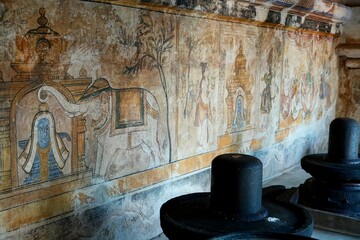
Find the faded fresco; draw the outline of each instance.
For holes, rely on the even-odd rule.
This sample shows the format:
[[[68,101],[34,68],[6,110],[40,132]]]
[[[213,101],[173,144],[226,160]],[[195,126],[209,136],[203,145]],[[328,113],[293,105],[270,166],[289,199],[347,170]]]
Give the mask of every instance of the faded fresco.
[[[181,38],[177,46],[179,66],[179,78],[177,82],[178,94],[178,131],[178,158],[182,159],[186,157],[216,149],[216,131],[217,115],[216,111],[218,99],[217,98],[217,92],[219,80],[219,70],[218,66],[219,60],[219,25],[206,20],[201,20],[190,18],[183,18],[179,23],[179,35]],[[196,139],[196,142],[189,141],[189,139]]]
[[[17,172],[12,177],[13,185],[24,185],[60,178],[81,170],[91,171],[101,177],[112,178],[155,167],[171,161],[171,143],[167,76],[164,70],[166,55],[173,45],[174,29],[165,27],[165,21],[161,21],[159,27],[153,23],[153,17],[144,13],[137,15],[138,29],[131,35],[127,36],[125,26],[120,26],[119,54],[124,54],[121,65],[123,78],[137,78],[140,71],[155,71],[156,78],[142,85],[129,83],[124,88],[112,88],[106,78],[99,78],[93,81],[81,62],[77,78],[67,71],[77,62],[60,62],[72,58],[62,56],[71,44],[49,26],[45,8],[40,8],[37,23],[40,25],[23,36],[18,35],[15,40],[17,49],[15,59],[10,65],[17,72],[7,83],[11,86],[18,82],[24,87],[13,97],[14,101],[10,111],[15,116],[13,126],[16,134],[9,137],[15,141],[10,150],[12,157],[11,170]],[[159,89],[146,89],[146,84],[159,86]],[[157,97],[161,97],[161,107],[165,102],[165,107],[160,109]],[[133,55],[127,55],[131,49]],[[12,101],[10,95],[6,101]],[[130,41],[136,43],[129,46]],[[124,51],[123,45],[128,46]]]
[[[285,35],[286,43],[284,47],[286,57],[283,62],[283,83],[280,91],[281,96],[280,111],[281,109],[280,124],[280,128],[286,128],[290,126],[297,125],[315,114],[321,117],[324,111],[332,106],[334,102],[335,92],[330,90],[334,87],[330,85],[335,77],[333,73],[337,70],[333,68],[336,63],[336,57],[333,53],[335,46],[335,42],[331,37],[323,36],[315,36],[310,34],[293,32],[290,32]],[[286,52],[291,52],[294,54],[286,54]]]
[[[25,226],[29,229],[34,228],[34,235],[49,233],[43,225],[70,218],[76,223],[72,237],[99,237],[98,233],[117,236],[127,229],[133,219],[140,219],[149,225],[155,217],[153,209],[146,208],[141,199],[129,199],[127,194],[158,183],[208,167],[214,155],[224,152],[250,153],[261,157],[267,177],[295,165],[299,159],[288,159],[293,142],[299,158],[304,151],[315,151],[322,148],[327,124],[333,116],[337,93],[333,89],[337,89],[337,63],[334,49],[336,42],[334,36],[322,33],[281,30],[210,17],[191,15],[181,15],[128,7],[77,1],[6,1],[0,3],[0,33],[0,59],[0,196],[1,229],[13,236]],[[256,19],[256,8],[247,4],[221,5],[218,1],[213,7],[214,12],[246,19]],[[269,22],[279,22],[278,14],[271,12]],[[177,1],[190,10],[193,1]],[[159,206],[156,194],[152,192],[151,197],[155,206]],[[123,219],[120,231],[114,219]],[[11,218],[8,211],[15,211],[17,217]],[[319,126],[319,133],[303,130],[315,129]],[[141,206],[131,206],[132,202],[141,202]]]
[[[246,58],[246,40],[252,37],[255,37],[254,32],[246,28],[234,29],[227,27],[224,32],[225,32],[224,36],[222,37],[223,45],[222,49],[225,60],[225,71],[224,73],[226,81],[225,85],[226,91],[226,98],[225,107],[227,108],[226,115],[227,118],[222,119],[227,122],[226,132],[234,132],[253,127],[251,120],[251,110],[255,105],[254,103],[255,99],[253,98],[254,94],[255,79],[253,75],[251,75],[251,60]],[[231,49],[232,51],[226,50]]]
[[[17,156],[17,160],[19,180],[19,185],[25,185],[55,179],[71,173],[71,167],[72,157],[70,153],[73,152],[71,141],[70,133],[73,133],[72,129],[65,126],[71,126],[71,119],[67,118],[64,114],[57,113],[54,110],[60,106],[56,103],[39,103],[37,111],[29,111],[26,106],[29,103],[37,102],[37,95],[29,94],[20,101],[17,114],[24,116],[16,122],[16,129],[18,129],[16,138],[18,143]],[[28,130],[23,126],[32,126]],[[64,121],[56,121],[56,119],[64,119]],[[54,116],[52,112],[56,114]]]

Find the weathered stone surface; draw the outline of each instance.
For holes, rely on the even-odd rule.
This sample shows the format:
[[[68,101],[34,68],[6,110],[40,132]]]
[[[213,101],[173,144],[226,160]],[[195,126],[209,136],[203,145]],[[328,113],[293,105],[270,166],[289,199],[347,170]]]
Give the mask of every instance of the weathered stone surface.
[[[38,226],[34,225],[25,229],[19,229],[9,233],[1,233],[2,238],[9,239],[17,238],[18,239],[50,239],[54,238],[63,239],[77,239],[81,238],[102,239],[150,239],[156,236],[161,232],[159,212],[162,203],[180,194],[184,194],[199,191],[209,190],[210,186],[210,170],[205,170],[193,175],[190,175],[176,180],[171,183],[163,183],[153,188],[135,192],[114,199],[97,206],[86,207],[80,211],[65,214],[59,219],[48,220],[46,225]],[[96,194],[104,194],[99,187]]]
[[[344,24],[343,28],[343,32],[339,40],[340,43],[337,48],[337,52],[340,56],[339,67],[339,96],[337,106],[337,111],[336,115],[339,117],[350,117],[360,121],[360,112],[359,108],[360,94],[359,89],[360,74],[359,70],[360,64],[358,61],[360,58],[360,31],[359,33],[360,25],[360,7],[353,7],[351,19]]]
[[[349,58],[360,58],[360,44],[341,44],[337,46],[337,54],[340,56],[345,56]]]
[[[360,69],[360,59],[347,59],[345,65],[348,68],[356,69]]]

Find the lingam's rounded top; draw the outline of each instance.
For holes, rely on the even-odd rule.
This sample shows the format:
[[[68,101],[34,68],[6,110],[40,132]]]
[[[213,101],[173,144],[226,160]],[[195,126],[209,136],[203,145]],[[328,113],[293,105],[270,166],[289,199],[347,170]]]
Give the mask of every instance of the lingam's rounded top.
[[[331,122],[330,126],[329,137],[328,152],[327,159],[329,162],[350,164],[355,163],[360,163],[360,159],[358,158],[359,138],[359,125],[356,120],[349,118],[336,118]]]
[[[241,154],[223,154],[223,155],[216,156],[212,162],[211,175],[211,193],[210,206],[213,212],[226,217],[240,219],[248,221],[255,221],[264,218],[267,214],[266,210],[262,208],[262,162],[257,158],[253,156]]]
[[[330,123],[329,133],[328,154],[313,154],[305,156],[301,159],[301,165],[303,169],[309,173],[315,178],[330,181],[339,181],[360,180],[360,160],[358,155],[360,127],[356,120],[349,118],[336,118]]]
[[[235,167],[243,169],[249,168],[253,169],[254,168],[258,168],[262,169],[262,163],[259,159],[255,157],[250,155],[242,154],[228,153],[230,154],[223,154],[218,156],[213,159],[212,164],[212,168],[216,167],[221,168],[231,168]]]

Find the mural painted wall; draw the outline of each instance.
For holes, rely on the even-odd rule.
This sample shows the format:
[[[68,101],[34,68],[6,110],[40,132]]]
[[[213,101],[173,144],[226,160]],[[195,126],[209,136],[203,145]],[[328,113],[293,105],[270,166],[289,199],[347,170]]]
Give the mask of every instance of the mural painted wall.
[[[260,25],[260,16],[254,6],[247,3],[231,6],[208,5],[216,15],[206,15],[210,9],[191,12],[190,1],[178,1],[177,5],[187,5],[185,14],[171,11],[159,2],[155,5],[130,4],[107,4],[66,0],[36,1],[0,1],[0,109],[0,234],[2,238],[47,239],[55,236],[70,239],[84,237],[99,239],[150,239],[161,232],[158,218],[160,205],[170,198],[184,193],[209,190],[209,167],[213,158],[220,153],[238,152],[256,155],[264,164],[264,179],[268,179],[296,166],[303,155],[326,150],[328,125],[334,117],[338,85],[336,48],[338,36],[329,32],[336,24],[328,19],[330,28],[314,29],[301,25],[302,30],[285,23],[282,16],[283,27],[273,28],[280,23],[278,11],[268,11],[267,24]]]

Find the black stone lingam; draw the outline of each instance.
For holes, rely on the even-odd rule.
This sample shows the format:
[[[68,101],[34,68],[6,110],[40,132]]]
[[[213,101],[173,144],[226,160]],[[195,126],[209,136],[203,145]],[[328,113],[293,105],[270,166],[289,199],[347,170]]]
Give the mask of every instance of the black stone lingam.
[[[312,208],[345,215],[353,217],[360,218],[360,160],[358,156],[359,138],[359,125],[354,119],[348,118],[337,118],[332,121],[330,125],[329,133],[328,154],[314,154],[305,156],[301,160],[301,165],[303,169],[313,176],[307,179],[304,184],[300,185],[299,190],[299,198],[298,203],[305,206]]]
[[[174,198],[163,204],[160,210],[160,216],[161,226],[165,235],[171,240],[178,239],[205,239],[221,237],[227,234],[234,233],[239,236],[245,233],[254,234],[267,234],[267,237],[273,233],[281,233],[287,237],[278,239],[291,239],[289,236],[297,235],[307,237],[312,235],[313,223],[311,215],[304,209],[296,205],[278,201],[269,194],[272,191],[265,191],[267,196],[262,196],[262,164],[260,160],[252,156],[240,154],[225,154],[216,157],[212,162],[211,175],[211,192],[189,194]]]
[[[216,214],[223,217],[245,221],[257,221],[265,217],[269,214],[262,206],[262,165],[261,161],[254,157],[236,154],[231,155],[223,155],[215,158],[212,163],[212,170],[210,204],[211,210]]]

